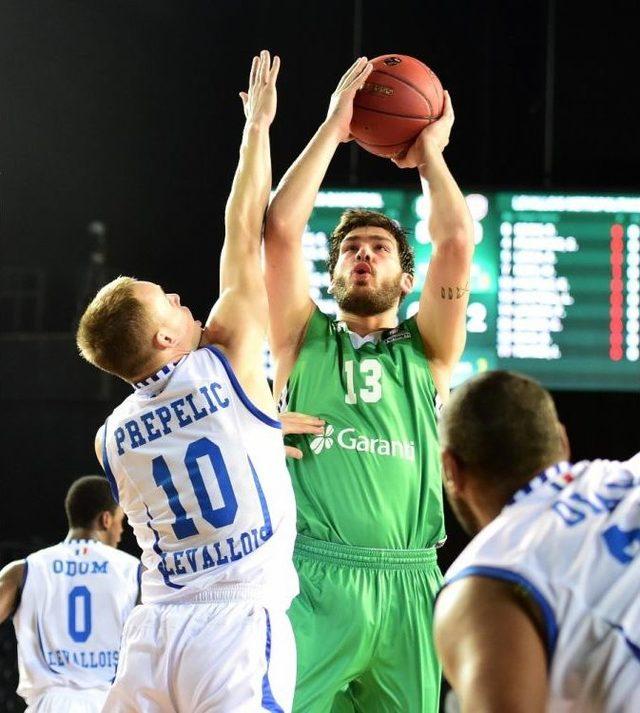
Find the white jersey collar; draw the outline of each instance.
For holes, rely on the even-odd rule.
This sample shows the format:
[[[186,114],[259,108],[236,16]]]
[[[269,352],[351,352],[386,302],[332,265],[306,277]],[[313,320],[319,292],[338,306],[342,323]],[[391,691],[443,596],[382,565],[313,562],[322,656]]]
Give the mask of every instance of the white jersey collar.
[[[66,537],[63,541],[64,544],[75,543],[96,543],[100,541],[95,538],[78,538]]]
[[[348,335],[354,349],[358,349],[367,343],[378,344],[381,340],[384,329],[377,330],[366,335],[362,336],[350,330],[347,324],[343,321],[337,321],[337,327],[338,331],[346,332]]]
[[[537,474],[524,486],[515,492],[507,503],[507,506],[517,503],[547,483],[555,490],[561,490],[575,479],[571,471],[571,464],[566,461],[561,461]]]
[[[180,363],[181,359],[174,362],[169,363],[165,365],[155,373],[140,381],[132,384],[135,391],[138,393],[153,397],[157,396],[164,389],[176,366]]]

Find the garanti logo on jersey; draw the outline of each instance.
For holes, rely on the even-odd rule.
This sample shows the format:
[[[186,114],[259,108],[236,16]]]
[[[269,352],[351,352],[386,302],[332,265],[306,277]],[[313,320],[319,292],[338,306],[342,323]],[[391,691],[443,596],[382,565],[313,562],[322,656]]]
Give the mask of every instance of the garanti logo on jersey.
[[[344,428],[335,434],[334,426],[326,423],[323,434],[312,439],[310,447],[314,454],[319,455],[324,451],[332,448],[336,445],[345,450],[355,451],[389,457],[397,457],[411,462],[415,462],[415,445],[413,441],[406,442],[381,438],[372,438],[365,435],[357,434],[355,428],[351,427]]]

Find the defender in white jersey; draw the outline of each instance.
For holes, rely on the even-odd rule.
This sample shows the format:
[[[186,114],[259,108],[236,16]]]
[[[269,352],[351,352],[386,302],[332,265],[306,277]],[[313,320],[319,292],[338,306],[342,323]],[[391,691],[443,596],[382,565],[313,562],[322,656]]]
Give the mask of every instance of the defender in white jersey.
[[[132,525],[143,554],[142,606],[136,609],[126,626],[117,677],[104,710],[108,711],[176,711],[181,712],[290,710],[295,674],[294,642],[286,612],[298,586],[292,559],[295,530],[295,507],[277,412],[261,365],[268,306],[260,262],[262,224],[271,186],[269,127],[275,115],[278,62],[265,51],[253,60],[248,93],[242,95],[246,117],[239,162],[225,215],[226,233],[221,259],[221,294],[203,331],[176,294],[167,294],[156,284],[121,277],[101,290],[82,317],[77,338],[83,356],[96,365],[129,381],[135,390],[108,418],[96,440],[97,455]]]
[[[102,709],[118,663],[121,636],[125,620],[138,600],[140,564],[137,559],[116,549],[122,532],[123,511],[113,500],[106,480],[99,476],[86,476],[74,482],[68,492],[65,503],[69,527],[68,535],[63,542],[31,554],[26,559],[8,564],[0,574],[0,622],[12,614],[18,645],[19,681],[18,692],[27,702],[29,711],[40,713],[99,713]]]
[[[466,530],[477,535],[449,569],[436,606],[436,643],[447,676],[458,696],[462,710],[511,713],[551,711],[637,713],[640,706],[640,454],[624,462],[600,460],[569,465],[568,440],[550,395],[530,378],[507,372],[487,372],[461,385],[443,411],[440,428],[445,488],[453,509]]]

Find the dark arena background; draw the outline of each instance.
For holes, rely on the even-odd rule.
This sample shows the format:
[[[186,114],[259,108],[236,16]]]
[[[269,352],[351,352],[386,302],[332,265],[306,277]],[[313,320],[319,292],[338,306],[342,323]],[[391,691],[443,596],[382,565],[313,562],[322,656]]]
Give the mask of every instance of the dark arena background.
[[[334,0],[302,3],[289,0],[0,0],[0,439],[2,494],[0,501],[0,565],[62,539],[66,532],[62,498],[71,480],[99,470],[92,447],[95,431],[129,387],[97,372],[77,356],[73,335],[78,314],[99,286],[121,273],[152,280],[179,294],[201,319],[216,298],[224,207],[236,162],[243,117],[238,91],[244,90],[252,54],[265,47],[282,56],[278,112],[271,134],[275,184],[325,116],[329,95],[355,56],[400,53],[419,57],[434,69],[451,95],[457,118],[445,157],[469,201],[477,226],[476,267],[469,316],[469,343],[458,378],[496,365],[529,373],[551,388],[572,443],[573,458],[627,458],[637,451],[640,390],[638,283],[640,220],[640,145],[634,97],[638,72],[637,31],[640,12],[621,0],[593,6],[574,0],[484,1]],[[322,257],[326,235],[355,189],[409,226],[419,261],[427,259],[417,176],[352,145],[341,146],[332,164],[305,240],[313,258]],[[11,621],[0,626],[0,711],[24,709],[14,693],[18,675]],[[529,323],[509,305],[526,304],[532,289],[560,296],[563,313]],[[448,541],[440,553],[444,569],[467,541],[448,512]],[[527,239],[564,238],[533,258]],[[137,555],[131,532],[126,531],[122,548]],[[541,278],[540,286],[507,277],[519,274]],[[323,299],[322,265],[318,262],[317,299]]]

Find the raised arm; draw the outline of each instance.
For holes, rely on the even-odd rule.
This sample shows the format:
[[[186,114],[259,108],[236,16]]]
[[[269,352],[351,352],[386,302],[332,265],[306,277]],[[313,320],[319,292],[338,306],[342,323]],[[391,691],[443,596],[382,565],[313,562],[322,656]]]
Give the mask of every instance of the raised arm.
[[[270,308],[270,345],[277,363],[287,356],[295,356],[300,338],[314,306],[309,296],[309,279],[303,257],[301,238],[314,206],[316,197],[331,160],[339,144],[350,139],[349,128],[353,110],[353,98],[372,70],[365,57],[358,59],[343,76],[331,98],[327,117],[309,143],[281,180],[268,210],[265,233],[265,276]]]
[[[0,572],[0,623],[4,622],[13,612],[17,603],[24,574],[25,560],[19,560],[6,565]]]
[[[429,226],[432,243],[432,254],[417,313],[417,324],[433,369],[447,382],[451,372],[462,355],[466,337],[466,310],[468,302],[471,265],[474,248],[473,224],[463,195],[445,163],[442,153],[448,142],[454,118],[450,96],[445,91],[445,104],[442,117],[424,129],[404,159],[397,160],[396,164],[403,168],[417,167],[425,196],[429,199],[431,207]]]
[[[218,343],[224,348],[243,386],[262,374],[262,351],[268,322],[268,303],[261,266],[261,245],[262,227],[271,187],[271,171],[269,129],[276,112],[276,81],[280,64],[278,56],[272,62],[268,51],[263,50],[259,57],[254,57],[251,69],[248,92],[241,93],[246,119],[241,142],[239,160],[225,212],[225,239],[220,260],[220,296],[209,317],[205,330],[205,341]]]
[[[542,639],[527,608],[528,603],[518,600],[518,595],[506,583],[482,577],[467,577],[446,587],[438,597],[435,615],[435,644],[447,679],[456,693],[461,713],[542,713],[546,710],[548,685],[547,672],[547,659]]]

